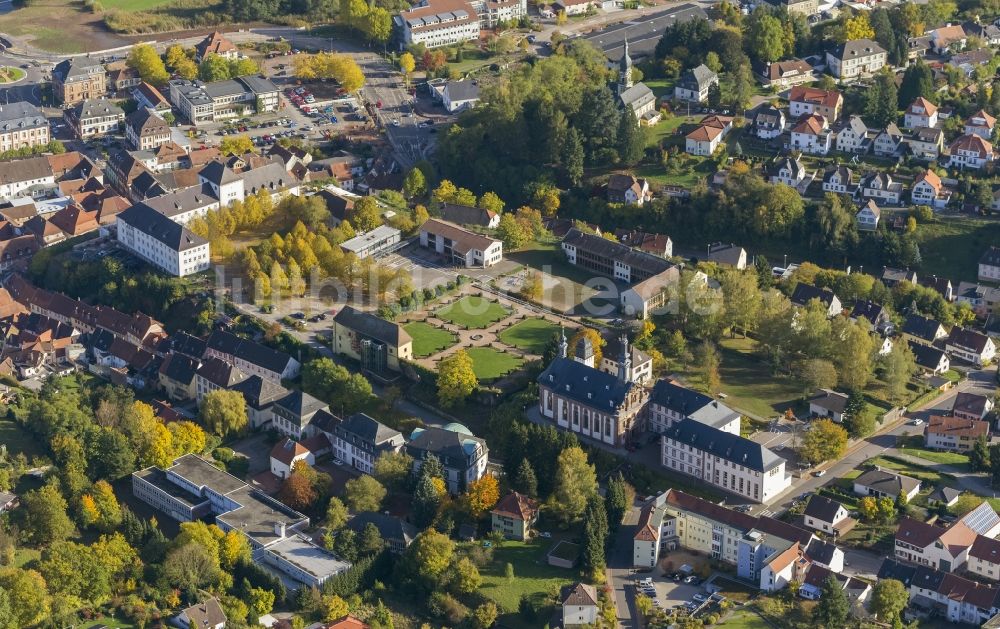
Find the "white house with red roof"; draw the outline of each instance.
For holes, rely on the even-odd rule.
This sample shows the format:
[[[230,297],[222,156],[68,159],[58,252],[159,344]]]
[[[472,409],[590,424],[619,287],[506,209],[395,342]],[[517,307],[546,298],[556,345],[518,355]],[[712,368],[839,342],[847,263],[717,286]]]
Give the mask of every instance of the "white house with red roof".
[[[802,118],[791,130],[790,143],[790,148],[805,153],[817,155],[825,155],[830,151],[833,135],[830,131],[826,117],[820,114],[811,114]]]
[[[994,161],[994,154],[992,144],[979,135],[973,134],[965,134],[953,141],[949,147],[950,156],[949,166],[963,169],[967,168],[976,169],[981,169],[988,163]]]
[[[537,501],[523,494],[516,492],[511,492],[501,499],[491,511],[492,519],[492,530],[501,533],[508,539],[524,540],[528,539],[531,529],[537,520],[539,512],[539,505]]]
[[[926,205],[936,209],[942,209],[947,205],[951,197],[951,191],[944,188],[943,184],[939,175],[929,169],[917,175],[911,190],[911,200],[914,205]]]
[[[272,473],[279,478],[287,478],[291,473],[296,463],[302,461],[311,466],[316,462],[313,453],[302,444],[286,437],[275,444],[270,453],[270,468]]]
[[[964,134],[969,135],[976,135],[987,141],[992,140],[994,130],[996,123],[996,118],[981,109],[967,118],[964,124]]]
[[[840,92],[833,90],[825,90],[811,87],[797,86],[792,88],[789,95],[789,112],[791,117],[796,118],[815,113],[822,115],[829,120],[835,120],[839,118],[843,102],[843,97]]]
[[[904,113],[904,127],[911,129],[922,127],[927,127],[932,128],[936,126],[938,121],[938,109],[934,104],[925,98],[921,97],[917,97],[907,108]]]

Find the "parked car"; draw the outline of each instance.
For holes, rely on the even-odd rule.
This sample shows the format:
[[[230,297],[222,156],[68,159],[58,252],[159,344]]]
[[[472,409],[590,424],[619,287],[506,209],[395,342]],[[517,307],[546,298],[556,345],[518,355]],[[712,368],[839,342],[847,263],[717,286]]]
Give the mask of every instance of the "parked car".
[[[703,603],[707,601],[708,597],[703,594],[699,593],[695,593],[693,597],[693,600],[699,603]]]
[[[813,473],[814,476],[818,478],[821,477],[825,476],[826,472],[826,470],[818,470]]]
[[[921,426],[924,422],[921,418],[916,418],[912,421],[912,425],[917,426]]]

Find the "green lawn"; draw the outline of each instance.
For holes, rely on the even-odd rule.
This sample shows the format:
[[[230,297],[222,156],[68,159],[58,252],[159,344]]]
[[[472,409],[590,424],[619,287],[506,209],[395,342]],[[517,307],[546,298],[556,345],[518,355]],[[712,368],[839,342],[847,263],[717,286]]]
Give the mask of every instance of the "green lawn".
[[[489,347],[474,347],[465,350],[473,361],[473,368],[477,377],[480,382],[493,380],[503,376],[517,369],[524,362],[522,358],[510,353],[505,353]]]
[[[923,437],[917,436],[906,437],[900,445],[899,450],[907,454],[939,464],[949,465],[962,468],[967,468],[969,464],[969,458],[967,455],[953,452],[931,450],[923,448],[924,442]]]
[[[766,622],[758,614],[745,610],[741,610],[718,625],[733,629],[771,629],[771,625]]]
[[[480,569],[482,584],[479,589],[479,593],[495,601],[502,610],[508,612],[516,612],[521,595],[544,598],[553,586],[558,588],[573,582],[577,575],[575,571],[548,566],[546,559],[546,554],[553,544],[553,540],[537,539],[528,542],[506,541],[494,551],[493,561]],[[509,582],[505,575],[505,567],[508,562],[513,565],[515,578]]]
[[[978,261],[982,254],[989,246],[1000,244],[1000,223],[974,218],[963,217],[943,219],[933,223],[919,225],[915,235],[921,250],[922,258],[927,262],[933,261],[933,271],[943,277],[949,277],[954,283],[960,280],[977,281]]]
[[[935,485],[954,483],[955,479],[949,474],[942,473],[922,467],[915,466],[895,458],[884,456],[877,456],[865,462],[868,465],[874,465],[893,470],[922,481],[926,483],[931,483]]]
[[[25,432],[18,424],[13,421],[4,419],[0,421],[0,444],[5,445],[9,454],[14,455],[18,453],[24,453],[29,459],[42,453],[37,439]]]
[[[485,328],[492,324],[505,318],[510,315],[511,311],[498,303],[494,302],[482,297],[469,295],[436,311],[435,316],[445,321],[471,329],[478,329]]]
[[[726,396],[725,403],[736,410],[764,418],[773,417],[798,401],[802,396],[802,389],[788,378],[774,376],[766,365],[762,364],[752,352],[754,343],[751,339],[723,339],[720,345],[721,362],[720,366],[721,390]],[[691,383],[696,385],[697,379],[691,378]]]
[[[457,336],[446,330],[438,328],[424,322],[417,321],[403,326],[405,331],[413,338],[413,355],[417,358],[423,358],[453,346],[457,340]]]
[[[172,0],[102,0],[102,4],[106,10],[116,9],[126,11],[147,11],[169,3]]]
[[[547,345],[558,331],[559,326],[545,319],[527,319],[514,325],[500,333],[498,340],[533,354],[541,355]]]

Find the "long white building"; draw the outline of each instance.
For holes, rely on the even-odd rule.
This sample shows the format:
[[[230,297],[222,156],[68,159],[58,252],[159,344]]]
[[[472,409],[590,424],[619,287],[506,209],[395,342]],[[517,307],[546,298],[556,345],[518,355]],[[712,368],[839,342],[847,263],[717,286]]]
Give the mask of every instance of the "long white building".
[[[665,430],[662,439],[662,463],[665,468],[692,476],[709,484],[760,503],[768,502],[790,486],[792,478],[785,473],[785,460],[764,446],[750,440],[686,417]]]
[[[394,16],[395,24],[400,33],[403,47],[422,42],[428,49],[479,40],[481,30],[490,29],[502,23],[514,22],[527,15],[527,0],[421,0],[408,10]]]
[[[132,206],[117,216],[117,239],[126,249],[169,274],[182,277],[208,269],[210,265],[210,249],[209,242],[145,204],[140,203]]]

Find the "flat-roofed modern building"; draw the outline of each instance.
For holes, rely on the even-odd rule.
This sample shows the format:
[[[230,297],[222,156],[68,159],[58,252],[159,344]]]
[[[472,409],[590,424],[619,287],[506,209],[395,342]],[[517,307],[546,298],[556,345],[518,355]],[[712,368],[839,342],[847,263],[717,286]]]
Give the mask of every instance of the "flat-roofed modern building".
[[[279,90],[271,81],[261,76],[249,75],[226,80],[208,83],[178,79],[169,81],[169,96],[171,103],[179,109],[183,117],[195,125],[249,114],[276,111],[279,105]]]
[[[365,258],[385,253],[401,242],[401,234],[400,230],[385,225],[381,225],[373,229],[343,242],[340,246],[345,253],[353,253],[359,258]]]

